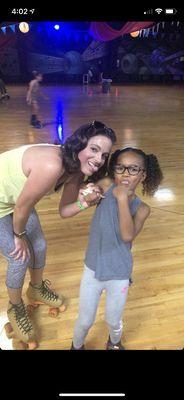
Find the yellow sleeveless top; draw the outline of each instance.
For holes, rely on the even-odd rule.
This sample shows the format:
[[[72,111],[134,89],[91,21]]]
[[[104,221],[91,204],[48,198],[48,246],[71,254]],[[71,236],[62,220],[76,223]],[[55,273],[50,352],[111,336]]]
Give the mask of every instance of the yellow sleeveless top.
[[[15,204],[20,194],[27,179],[23,172],[22,167],[22,161],[23,155],[26,149],[33,146],[58,146],[56,145],[48,144],[44,143],[44,144],[25,145],[15,149],[7,151],[1,154],[0,155],[0,218],[1,218],[13,212]]]

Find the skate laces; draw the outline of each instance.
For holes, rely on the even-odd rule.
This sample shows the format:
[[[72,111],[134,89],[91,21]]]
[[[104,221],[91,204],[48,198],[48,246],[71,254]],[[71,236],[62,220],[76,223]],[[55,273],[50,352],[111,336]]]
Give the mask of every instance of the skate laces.
[[[45,299],[46,298],[48,300],[57,300],[59,296],[52,290],[48,287],[52,284],[51,283],[47,278],[46,280],[42,281],[42,284],[39,290]]]
[[[20,303],[22,304],[15,305],[17,304],[13,304],[12,307],[13,311],[14,311],[17,324],[21,331],[22,330],[24,334],[25,332],[26,334],[29,332],[33,330],[32,326],[28,316],[27,310],[23,302]]]

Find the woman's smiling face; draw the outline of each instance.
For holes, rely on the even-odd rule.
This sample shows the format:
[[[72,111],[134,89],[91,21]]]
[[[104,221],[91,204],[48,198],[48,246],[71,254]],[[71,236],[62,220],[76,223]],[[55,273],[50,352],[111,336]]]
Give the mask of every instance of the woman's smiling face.
[[[99,134],[90,138],[85,149],[84,149],[78,153],[78,157],[80,161],[81,165],[81,170],[85,175],[90,176],[94,174],[96,172],[102,167],[109,155],[112,147],[112,140],[107,137]]]

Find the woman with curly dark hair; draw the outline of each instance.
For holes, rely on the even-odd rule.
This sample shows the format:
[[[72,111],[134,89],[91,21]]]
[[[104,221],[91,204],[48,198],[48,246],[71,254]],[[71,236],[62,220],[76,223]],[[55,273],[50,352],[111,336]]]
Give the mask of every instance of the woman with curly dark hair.
[[[62,185],[63,189],[59,207],[60,216],[64,218],[75,215],[87,208],[100,199],[100,193],[91,182],[88,189],[93,190],[90,203],[85,200],[81,186],[86,176],[94,177],[98,174],[104,176],[107,170],[107,163],[111,148],[116,139],[114,131],[97,120],[80,127],[68,138],[63,146],[48,144],[41,144],[27,145],[2,153],[0,157],[0,251],[8,261],[8,267],[6,281],[9,296],[8,315],[11,325],[7,329],[12,330],[24,342],[28,342],[31,347],[35,347],[35,333],[33,327],[22,298],[22,289],[28,264],[31,278],[27,294],[28,298],[33,304],[44,303],[55,310],[63,310],[62,299],[53,291],[49,287],[47,279],[43,282],[42,278],[46,257],[46,242],[40,224],[39,219],[34,207],[43,196],[59,190]]]
[[[109,163],[108,176],[98,182],[105,195],[97,207],[92,221],[88,245],[84,262],[84,270],[80,290],[79,315],[75,326],[72,346],[72,350],[79,349],[84,350],[84,340],[95,319],[97,309],[102,291],[106,291],[106,320],[109,330],[109,336],[106,348],[108,350],[124,350],[121,341],[122,331],[123,327],[122,322],[122,316],[128,292],[129,283],[131,276],[133,264],[131,250],[132,242],[142,229],[144,224],[150,213],[150,207],[139,198],[136,194],[136,189],[139,184],[143,184],[143,194],[153,195],[161,182],[163,177],[157,158],[154,154],[147,155],[142,150],[134,148],[123,148],[125,149],[116,150],[112,155]],[[88,201],[90,198],[90,194],[88,194]]]

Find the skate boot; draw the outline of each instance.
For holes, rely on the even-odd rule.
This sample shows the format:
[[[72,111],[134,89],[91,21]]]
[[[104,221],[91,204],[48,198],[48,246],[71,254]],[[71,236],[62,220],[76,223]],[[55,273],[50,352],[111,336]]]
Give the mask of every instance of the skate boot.
[[[42,122],[36,119],[36,116],[35,118],[35,122],[34,120],[33,126],[38,129],[44,128],[42,127],[44,126]]]
[[[30,124],[35,128],[39,129],[43,127],[43,124],[39,121],[37,120],[35,115],[32,115],[31,117]]]
[[[5,99],[9,99],[10,97],[7,92],[5,93],[1,96]]]
[[[73,341],[70,349],[71,350],[86,350],[84,345],[83,345],[79,348],[75,348],[73,344]]]
[[[113,344],[111,341],[110,337],[109,335],[108,341],[106,346],[106,350],[125,350],[124,346],[122,346],[121,341],[117,342],[119,343]]]
[[[27,349],[32,350],[39,346],[38,345],[38,344],[35,337],[35,333],[31,322],[28,315],[27,309],[23,301],[21,299],[21,303],[17,304],[13,304],[9,301],[7,313],[9,320],[9,322],[5,324],[5,329],[7,337],[16,339],[15,344],[13,347],[16,349],[22,349],[26,350]]]
[[[29,311],[32,312],[34,308],[38,307],[39,305],[44,304],[48,305],[50,307],[49,312],[49,313],[52,317],[56,317],[59,313],[65,311],[66,307],[63,303],[63,299],[58,296],[54,291],[49,288],[50,284],[51,284],[49,280],[45,280],[39,285],[32,285],[30,281],[29,286],[26,293],[29,301],[30,302],[30,306],[28,306]]]
[[[37,120],[36,119],[36,124],[40,127],[38,128],[43,128],[44,126],[44,125],[41,121]]]
[[[36,115],[32,115],[30,121],[30,125],[35,126],[36,122]]]

